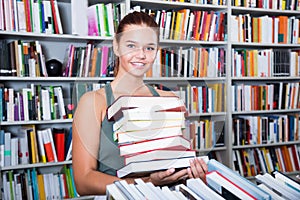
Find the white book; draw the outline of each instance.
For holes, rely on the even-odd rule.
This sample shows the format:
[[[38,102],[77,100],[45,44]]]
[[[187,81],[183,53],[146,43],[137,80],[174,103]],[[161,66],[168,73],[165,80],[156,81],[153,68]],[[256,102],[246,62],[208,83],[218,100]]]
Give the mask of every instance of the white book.
[[[59,110],[59,115],[60,119],[66,119],[67,116],[66,115],[64,100],[63,95],[62,87],[58,86],[59,87],[54,87],[54,94],[57,98]]]
[[[36,33],[42,33],[41,27],[40,24],[41,23],[40,20],[41,22],[40,15],[40,3],[36,2],[34,2],[32,6],[33,20],[33,32]]]
[[[50,1],[44,1],[42,2],[44,6],[44,19],[46,24],[45,31],[46,34],[52,34],[54,33],[53,24],[53,19],[51,7]]]
[[[282,173],[277,171],[273,171],[272,173],[275,178],[276,179],[280,181],[286,185],[290,186],[290,187],[299,192],[300,192],[300,184],[298,183],[297,182],[286,175],[282,174]]]
[[[244,200],[252,200],[256,199],[256,198],[248,193],[247,190],[244,189],[244,190],[238,187],[239,186],[238,183],[236,183],[229,181],[227,175],[226,177],[217,171],[208,171],[210,172],[206,174],[206,180],[208,185],[215,190],[221,195],[223,195],[225,189],[237,197]]]
[[[41,130],[37,130],[37,139],[39,151],[40,160],[44,163],[46,163],[47,162],[46,157],[44,146],[43,137],[43,131]]]
[[[132,162],[138,162],[148,160],[156,160],[172,158],[177,158],[190,157],[194,157],[196,156],[196,152],[194,151],[186,151],[168,150],[154,150],[152,151],[151,151],[140,154],[134,156],[126,157],[124,158],[125,162],[126,165]]]
[[[4,0],[0,0],[0,16],[4,16],[4,12],[3,3]],[[0,30],[4,30],[5,27],[4,26],[5,22],[4,24],[4,17],[1,17],[0,20]]]
[[[12,137],[11,140],[11,166],[15,166],[19,164],[18,161],[18,138],[16,137]]]
[[[277,200],[284,200],[284,198],[279,195],[271,189],[264,184],[259,184],[258,187],[262,189],[271,195],[272,199]]]
[[[299,195],[300,197],[300,192],[298,192],[294,190],[288,186],[284,184],[280,181],[271,176],[271,175],[267,173],[263,175],[256,175],[255,177],[258,182],[263,183],[271,189],[276,191],[281,194],[286,198],[291,199],[298,199]]]
[[[180,200],[180,198],[178,198],[178,197],[173,191],[172,192],[168,186],[163,186],[161,189],[164,194],[166,194],[166,196],[168,196],[170,200]]]
[[[109,184],[111,185],[107,185],[106,188],[106,197],[109,199],[127,200],[127,198],[125,198],[125,197],[115,184]]]
[[[114,29],[113,14],[113,7],[112,3],[109,3],[105,5],[106,7],[107,12],[108,26],[109,33],[107,34],[110,36],[114,36],[115,31]]]
[[[136,184],[136,186],[144,195],[147,199],[152,200],[156,200],[160,199],[158,195],[156,194],[158,193],[153,192],[146,184],[141,178],[137,178],[134,180]]]
[[[196,179],[188,179],[186,183],[187,187],[191,189],[194,192],[200,197],[204,199],[225,200],[224,199],[223,197],[219,195],[206,184],[199,178],[194,178]]]
[[[198,196],[195,192],[185,185],[184,184],[180,184],[175,186],[175,190],[181,192],[186,198],[191,199],[198,200],[202,200],[202,198]]]
[[[4,137],[4,153],[5,151],[4,156],[4,166],[11,166],[11,133],[9,132],[5,132]]]
[[[71,0],[71,20],[72,30],[72,34],[81,36],[85,36],[88,35],[88,22],[86,17],[81,17],[83,16],[87,16],[88,1],[86,0],[79,1],[77,0]]]
[[[51,114],[50,109],[51,111],[50,100],[50,95],[48,90],[47,89],[43,89],[41,90],[42,102],[42,119],[45,120],[51,120]],[[24,96],[23,94],[23,98],[25,102]],[[25,109],[24,110],[25,112]]]

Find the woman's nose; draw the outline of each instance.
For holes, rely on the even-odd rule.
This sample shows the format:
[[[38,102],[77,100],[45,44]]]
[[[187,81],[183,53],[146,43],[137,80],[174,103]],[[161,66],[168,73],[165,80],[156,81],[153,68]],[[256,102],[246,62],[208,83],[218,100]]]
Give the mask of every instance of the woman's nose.
[[[137,57],[140,58],[146,58],[146,54],[145,53],[144,48],[138,48],[136,54]]]

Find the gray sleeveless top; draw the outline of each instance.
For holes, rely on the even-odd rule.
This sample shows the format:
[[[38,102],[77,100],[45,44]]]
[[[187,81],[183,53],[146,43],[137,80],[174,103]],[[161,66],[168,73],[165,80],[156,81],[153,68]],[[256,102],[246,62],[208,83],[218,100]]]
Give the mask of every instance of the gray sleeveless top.
[[[100,133],[100,146],[98,154],[98,170],[101,172],[112,175],[116,176],[116,171],[122,167],[124,166],[124,158],[120,156],[120,154],[117,142],[113,140],[113,121],[108,121],[106,116],[102,122]],[[113,95],[112,90],[110,83],[107,83],[105,86],[106,99],[107,103],[107,107],[112,104],[113,101],[115,100]],[[147,85],[149,89],[153,96],[159,96],[158,92],[152,87]]]

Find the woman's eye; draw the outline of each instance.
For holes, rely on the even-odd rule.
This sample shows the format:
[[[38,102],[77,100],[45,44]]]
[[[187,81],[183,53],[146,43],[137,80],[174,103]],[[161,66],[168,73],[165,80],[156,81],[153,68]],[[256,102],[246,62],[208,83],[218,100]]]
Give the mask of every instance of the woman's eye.
[[[146,50],[149,51],[154,51],[156,49],[153,47],[146,47]]]
[[[134,48],[136,46],[132,44],[128,44],[127,47],[130,48]]]

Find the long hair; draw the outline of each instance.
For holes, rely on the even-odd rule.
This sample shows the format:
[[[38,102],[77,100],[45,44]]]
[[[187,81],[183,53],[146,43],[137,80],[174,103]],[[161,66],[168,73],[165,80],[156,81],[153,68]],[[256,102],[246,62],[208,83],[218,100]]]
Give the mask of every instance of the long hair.
[[[124,32],[126,26],[131,25],[145,25],[148,27],[153,28],[153,29],[157,34],[157,40],[159,40],[159,27],[157,23],[155,22],[154,18],[144,12],[140,12],[134,11],[134,12],[127,14],[120,22],[117,29],[115,36],[115,38],[118,44],[120,41],[120,37],[123,35],[120,33]],[[114,76],[116,76],[118,72],[119,66],[119,58],[116,58],[116,60],[114,68]]]

